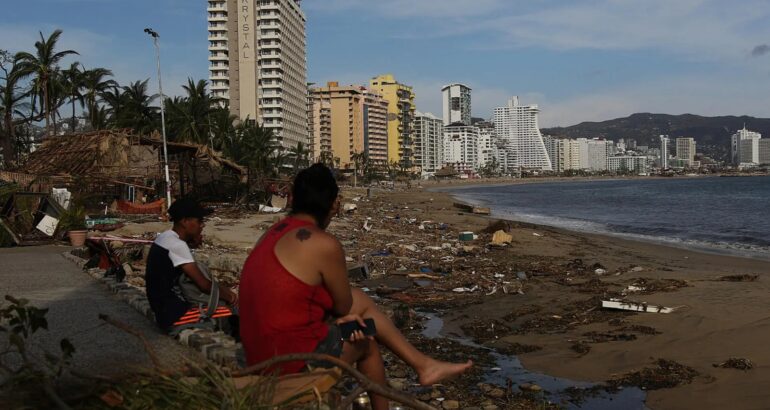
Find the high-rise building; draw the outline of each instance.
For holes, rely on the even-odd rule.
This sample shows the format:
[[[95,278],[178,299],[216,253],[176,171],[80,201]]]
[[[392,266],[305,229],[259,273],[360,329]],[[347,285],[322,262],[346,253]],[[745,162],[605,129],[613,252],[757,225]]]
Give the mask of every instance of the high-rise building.
[[[511,167],[520,167],[544,170],[552,170],[551,162],[546,151],[542,136],[539,131],[538,118],[539,109],[537,105],[520,105],[518,97],[514,96],[508,102],[507,106],[494,108],[493,120],[497,137],[502,143],[507,154],[506,164],[502,164],[505,170],[510,170]]]
[[[669,137],[666,135],[659,135],[660,141],[660,169],[668,169],[668,158],[669,156],[668,151]]]
[[[415,163],[420,166],[423,173],[434,173],[443,167],[443,121],[432,114],[416,112],[415,123]]]
[[[762,137],[760,133],[747,130],[745,124],[743,129],[737,131],[731,138],[731,157],[733,165],[738,165],[742,163],[756,163],[759,159],[758,157],[759,141]]]
[[[443,113],[443,122],[444,126],[448,126],[452,124],[460,123],[464,125],[472,125],[471,120],[471,88],[463,84],[456,83],[447,85],[442,88]]]
[[[770,139],[761,139],[758,143],[758,152],[759,150],[758,159],[758,164],[770,165]]]
[[[415,112],[415,95],[411,87],[397,82],[392,74],[384,74],[371,79],[370,84],[371,89],[380,94],[389,102],[388,109],[388,162],[396,162],[408,169],[414,168],[414,139],[413,132]]]
[[[329,82],[326,87],[311,88],[312,107],[308,115],[313,121],[312,138],[315,152],[330,152],[335,161],[339,161],[340,168],[354,168],[354,154],[364,153],[372,161],[383,164],[387,159],[387,117],[388,103],[380,95],[370,91],[362,86],[341,86],[336,82]]]
[[[498,157],[498,143],[495,131],[494,124],[484,121],[480,121],[474,125],[479,129],[478,152],[478,162],[477,167],[484,167],[494,161],[497,161]]]
[[[633,173],[638,174],[647,173],[647,156],[614,156],[607,158],[607,170],[614,173]]]
[[[306,43],[305,28],[306,18],[298,0],[208,0],[209,62],[211,89],[212,96],[221,99],[239,119],[253,121],[273,131],[276,140],[284,149],[295,146],[300,142],[308,144],[307,126]]]
[[[474,126],[457,125],[453,126],[444,127],[444,164],[453,167],[457,173],[461,173],[470,174],[474,172],[478,163],[478,150],[479,128]]]
[[[685,161],[685,167],[692,167],[695,161],[696,147],[696,143],[694,138],[685,138],[681,137],[676,139],[676,157],[681,160]]]
[[[560,148],[564,145],[561,139],[548,135],[544,135],[543,139],[546,151],[551,162],[553,172],[564,172],[564,157],[563,159],[564,150]]]

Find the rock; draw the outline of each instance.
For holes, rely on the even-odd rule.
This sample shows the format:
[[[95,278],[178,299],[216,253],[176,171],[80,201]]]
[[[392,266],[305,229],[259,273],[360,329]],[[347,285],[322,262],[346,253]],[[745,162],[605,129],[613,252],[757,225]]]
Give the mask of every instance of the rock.
[[[631,269],[631,272],[640,272],[644,270],[644,268],[639,266],[636,266]]]
[[[504,397],[506,393],[504,389],[499,388],[495,388],[486,393],[491,397],[496,398],[500,398]]]
[[[538,385],[530,383],[525,383],[518,386],[522,391],[524,391],[537,392],[542,391],[542,387]]]
[[[460,407],[459,402],[455,400],[445,400],[441,406],[445,409],[459,409]]]
[[[394,378],[393,378],[388,381],[389,386],[394,389],[399,390],[403,390],[406,386],[406,379]]]

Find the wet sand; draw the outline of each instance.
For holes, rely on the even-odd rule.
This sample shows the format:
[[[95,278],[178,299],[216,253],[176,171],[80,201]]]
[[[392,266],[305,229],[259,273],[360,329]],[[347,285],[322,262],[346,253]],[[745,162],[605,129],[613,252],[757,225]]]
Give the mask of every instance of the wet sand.
[[[528,224],[521,224],[510,232],[515,241],[502,257],[521,267],[536,261],[563,266],[573,259],[580,259],[588,266],[599,262],[608,273],[599,277],[592,272],[586,277],[576,277],[567,285],[563,282],[536,279],[528,282],[523,294],[485,297],[480,304],[447,312],[444,318],[448,331],[462,332],[461,328],[471,323],[497,320],[513,330],[529,319],[563,315],[565,306],[587,299],[623,289],[637,278],[685,281],[686,285],[673,291],[632,296],[637,300],[660,306],[679,307],[673,314],[633,313],[622,317],[622,326],[601,321],[539,331],[501,333],[497,336],[505,342],[539,346],[541,350],[518,356],[528,369],[575,380],[604,381],[619,375],[650,366],[654,359],[663,358],[691,367],[701,374],[690,383],[673,388],[650,391],[646,404],[653,409],[731,408],[752,409],[768,408],[770,392],[763,387],[770,383],[770,294],[766,274],[770,272],[770,262],[736,257],[709,254],[683,249],[604,236],[579,233]],[[453,200],[446,193],[414,191],[406,193],[388,194],[388,200],[401,206],[426,207],[425,213],[460,230],[478,231],[489,223],[489,219],[460,213],[452,204]],[[612,333],[636,325],[654,328],[659,334],[634,334],[637,339],[629,341],[587,342],[591,350],[581,355],[571,348],[577,341],[593,339],[584,335],[589,332]],[[747,371],[712,367],[733,357],[750,359],[756,366]],[[757,281],[750,282],[715,281],[721,276],[744,274],[760,275]],[[579,291],[579,285],[598,278],[603,284],[594,291]],[[641,271],[629,271],[629,267],[640,267]]]

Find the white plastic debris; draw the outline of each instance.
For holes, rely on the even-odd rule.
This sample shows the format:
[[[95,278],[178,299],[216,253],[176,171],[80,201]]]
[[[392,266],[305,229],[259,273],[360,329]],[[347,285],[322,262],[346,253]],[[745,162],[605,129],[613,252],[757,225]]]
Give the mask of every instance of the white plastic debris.
[[[345,203],[347,204],[343,204],[343,211],[347,212],[351,212],[356,210],[358,205],[350,203]]]
[[[452,291],[456,293],[471,293],[479,289],[477,285],[475,285],[471,288],[466,287],[462,287],[454,288]]]
[[[372,227],[369,225],[369,221],[367,220],[365,220],[363,227],[364,230],[368,232],[371,231]]]
[[[539,237],[543,236],[542,235],[535,232],[533,232],[533,236]]]
[[[598,275],[603,275],[607,273],[607,271],[605,269],[599,268],[595,270],[595,274]]]
[[[282,208],[273,207],[265,205],[259,205],[259,212],[266,213],[277,213],[281,212]]]
[[[606,301],[602,300],[602,307],[604,308],[651,313],[666,313],[666,314],[674,312],[677,308],[658,306],[650,305],[645,302],[640,302],[626,301],[618,299],[611,299]]]

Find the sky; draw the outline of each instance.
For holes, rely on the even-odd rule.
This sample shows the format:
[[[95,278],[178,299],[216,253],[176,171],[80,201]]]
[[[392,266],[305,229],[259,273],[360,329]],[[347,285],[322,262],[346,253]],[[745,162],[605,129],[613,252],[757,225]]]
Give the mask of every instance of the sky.
[[[308,81],[317,83],[368,84],[370,77],[391,72],[399,82],[415,87],[417,110],[441,115],[441,86],[458,81],[472,87],[473,116],[489,118],[494,107],[503,106],[511,96],[518,95],[522,104],[539,104],[541,127],[566,126],[585,121],[602,121],[641,112],[711,115],[749,115],[770,118],[770,0],[304,0],[301,4],[307,15]],[[75,58],[89,68],[100,66],[112,69],[121,84],[150,77],[153,88],[156,81],[153,42],[142,30],[148,26],[160,33],[164,92],[178,95],[187,78],[202,79],[208,78],[206,0],[8,0],[0,15],[0,48],[12,51],[31,50],[41,30],[46,36],[57,27],[63,30],[61,49],[75,49],[81,54]]]

